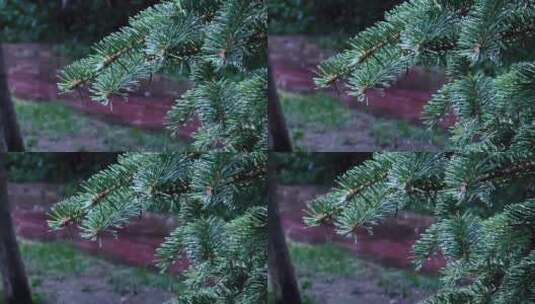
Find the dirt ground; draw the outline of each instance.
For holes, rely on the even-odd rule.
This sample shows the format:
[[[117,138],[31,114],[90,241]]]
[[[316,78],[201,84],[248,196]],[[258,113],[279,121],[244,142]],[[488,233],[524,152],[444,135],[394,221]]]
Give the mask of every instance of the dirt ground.
[[[166,291],[159,289],[140,286],[133,289],[129,288],[121,289],[111,285],[104,279],[110,275],[110,269],[113,269],[111,264],[101,261],[98,263],[94,263],[89,271],[82,275],[64,276],[58,277],[54,276],[46,278],[34,291],[44,297],[45,304],[92,304],[96,303],[103,304],[160,304],[174,297],[174,295]],[[29,272],[31,277],[31,268]]]
[[[299,281],[307,281],[310,287],[306,290],[305,294],[312,299],[313,303],[330,304],[353,304],[357,303],[376,304],[413,304],[426,298],[433,294],[432,291],[421,288],[393,286],[389,289],[380,278],[382,270],[372,271],[360,272],[353,275],[342,277],[330,275],[320,275],[304,272],[298,272],[298,277]]]
[[[343,87],[334,88],[326,91],[335,95],[349,107],[363,111],[393,118],[409,120],[416,123],[420,122],[420,117],[423,107],[435,92],[444,82],[443,77],[438,73],[417,68],[410,71],[390,88],[382,93],[378,91],[370,92],[367,103],[357,102],[355,98],[344,93]],[[310,37],[302,36],[269,36],[269,54],[277,86],[280,90],[298,93],[312,93],[318,90],[313,80],[317,73],[317,66],[323,61],[335,54],[335,52],[323,49],[315,43]]]
[[[366,102],[358,102],[354,97],[347,95],[341,87],[320,91],[334,97],[352,113],[350,121],[342,127],[329,129],[317,130],[308,126],[301,126],[304,132],[300,145],[303,150],[319,152],[378,151],[434,151],[442,148],[430,142],[401,137],[391,140],[389,144],[378,143],[372,134],[371,127],[380,119],[400,120],[421,128],[421,114],[424,106],[444,81],[438,73],[419,69],[413,69],[393,86],[383,92],[371,91]],[[315,85],[313,79],[317,74],[317,67],[319,63],[332,56],[334,52],[322,49],[310,37],[300,36],[270,36],[269,41],[269,53],[278,89],[284,92],[289,92],[302,95],[313,94],[320,92]],[[290,128],[295,127],[293,121],[288,121]],[[447,121],[446,126],[452,123]]]
[[[90,101],[87,90],[65,95],[60,95],[57,86],[61,68],[68,65],[70,61],[58,55],[52,45],[36,44],[4,44],[5,58],[8,70],[8,81],[10,89],[15,96],[22,99],[40,102],[61,101],[75,109],[92,117],[119,124],[138,127],[143,129],[160,130],[164,128],[166,123],[166,114],[171,108],[175,99],[188,89],[189,84],[185,82],[180,83],[160,75],[154,75],[151,81],[143,81],[141,87],[135,92],[130,93],[128,97],[112,97],[110,106],[104,106],[98,103]],[[198,127],[197,122],[183,127],[181,135],[187,139]]]
[[[357,230],[356,243],[354,238],[345,238],[336,234],[333,228],[324,226],[311,228],[304,224],[303,219],[307,202],[327,192],[327,188],[310,185],[302,185],[294,186],[278,185],[276,192],[276,197],[279,203],[282,224],[288,238],[295,241],[313,244],[334,243],[353,252],[357,256],[386,266],[409,270],[413,268],[410,259],[412,246],[422,232],[433,223],[434,219],[429,216],[420,215],[408,212],[400,212],[397,217],[389,219],[374,227],[372,236],[365,229]],[[444,265],[444,261],[437,258],[428,262],[423,271],[429,273],[435,273]]]
[[[299,282],[307,284],[306,293],[315,303],[328,304],[351,304],[356,303],[379,304],[389,303],[394,304],[404,304],[415,303],[429,296],[432,291],[412,285],[402,277],[393,279],[388,284],[384,281],[385,269],[413,272],[410,258],[412,245],[420,233],[433,222],[433,218],[409,213],[404,213],[377,226],[372,236],[362,230],[358,231],[356,242],[352,239],[343,238],[335,234],[332,227],[307,228],[302,221],[306,202],[328,191],[328,188],[314,185],[304,185],[294,186],[278,185],[276,195],[281,211],[281,219],[284,230],[288,239],[297,242],[315,245],[326,244],[334,244],[353,253],[355,257],[362,261],[360,265],[362,271],[346,276],[326,275],[298,269]],[[436,258],[429,261],[421,273],[413,275],[427,275],[434,276],[445,263],[441,258]]]
[[[51,232],[46,224],[47,213],[52,204],[63,198],[63,188],[58,185],[42,183],[14,184],[10,183],[8,188],[16,232],[19,238],[23,238],[23,245],[30,248],[34,244],[72,244],[84,253],[95,257],[83,258],[84,263],[91,263],[83,271],[51,273],[43,272],[40,266],[32,263],[26,265],[28,274],[31,279],[34,292],[44,304],[95,304],[116,304],[120,303],[137,304],[161,304],[175,296],[166,289],[145,284],[141,280],[152,280],[145,274],[139,274],[136,269],[150,273],[156,272],[154,265],[154,252],[165,236],[177,224],[170,218],[154,215],[148,215],[119,233],[119,238],[105,237],[101,248],[96,242],[80,240],[75,229],[59,232]],[[171,271],[176,275],[187,267],[187,261],[179,261]],[[53,258],[54,251],[46,253]],[[134,274],[141,277],[133,278]],[[122,271],[134,271],[122,273]]]
[[[47,214],[53,204],[63,199],[62,186],[43,183],[28,183],[20,184],[10,183],[8,189],[10,201],[13,207],[13,215],[16,233],[25,239],[39,241],[70,241],[80,249],[91,254],[121,263],[134,266],[154,268],[154,253],[167,235],[175,228],[177,224],[174,218],[153,214],[146,214],[141,218],[135,220],[127,227],[118,231],[118,239],[111,235],[104,235],[100,247],[98,242],[83,240],[79,237],[78,232],[74,227],[60,231],[54,232],[50,231],[47,222]],[[188,266],[187,261],[178,261],[172,271],[177,274]]]
[[[126,286],[122,283],[115,285],[109,283],[109,273],[116,263],[146,268],[153,268],[154,250],[160,244],[164,236],[177,225],[172,219],[155,215],[146,215],[127,228],[120,231],[118,239],[104,238],[103,246],[99,247],[96,242],[83,241],[78,238],[75,230],[56,233],[50,232],[46,223],[46,214],[53,203],[59,201],[64,194],[61,186],[43,183],[13,184],[9,184],[9,195],[14,208],[13,213],[17,234],[26,239],[42,242],[67,241],[76,245],[80,250],[101,258],[82,274],[62,276],[45,276],[34,290],[47,299],[47,303],[79,303],[83,304],[98,303],[106,304],[127,303],[137,304],[146,303],[161,303],[173,295],[167,291],[142,285]],[[414,303],[430,294],[429,290],[415,287],[396,278],[385,283],[384,268],[409,270],[411,266],[409,257],[410,247],[419,233],[432,222],[432,218],[406,213],[377,227],[373,236],[359,230],[357,247],[354,240],[338,237],[328,226],[315,229],[306,228],[302,222],[303,210],[306,202],[327,191],[326,187],[310,186],[277,186],[277,197],[281,208],[282,223],[288,238],[293,241],[317,245],[329,243],[334,244],[351,252],[362,261],[360,266],[367,269],[350,275],[340,276],[319,274],[302,269],[298,270],[299,281],[307,285],[306,293],[315,303],[328,304],[362,303],[375,304],[383,303],[400,304]],[[442,261],[437,259],[430,262],[424,270],[428,273],[434,273],[442,266]],[[187,261],[180,261],[172,271],[177,274],[187,266]]]
[[[303,138],[300,142],[305,151],[324,152],[359,152],[382,151],[426,151],[430,152],[442,150],[441,146],[425,140],[416,140],[397,136],[389,140],[388,143],[380,143],[369,127],[377,123],[377,117],[370,114],[356,111],[352,111],[351,120],[341,127],[330,129],[324,129],[318,130],[313,128],[303,127],[307,131],[303,133]],[[394,134],[397,130],[391,130]]]

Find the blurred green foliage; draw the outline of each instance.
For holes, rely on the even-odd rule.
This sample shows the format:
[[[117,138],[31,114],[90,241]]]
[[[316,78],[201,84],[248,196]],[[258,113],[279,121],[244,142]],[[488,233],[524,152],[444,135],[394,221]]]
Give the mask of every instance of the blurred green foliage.
[[[46,12],[49,12],[58,1],[50,1],[43,5],[34,2],[28,1],[0,0],[0,42],[13,42],[19,39],[24,40],[33,41],[44,34],[49,29],[45,24],[41,24],[46,17]]]
[[[310,4],[313,1],[301,0],[272,0],[269,5],[270,25],[270,32],[274,34],[290,34],[303,33],[309,31],[313,22],[313,18]]]
[[[270,16],[270,32],[273,34],[330,34],[343,33],[349,35],[355,34],[361,30],[384,17],[383,13],[404,0],[380,0],[374,1],[362,0],[272,0],[269,2]]]
[[[63,183],[86,178],[116,160],[118,153],[9,153],[7,159],[7,168],[10,182],[42,182]]]
[[[332,184],[336,177],[353,166],[360,163],[365,160],[371,158],[371,153],[272,153],[271,161],[276,173],[276,178],[279,183],[286,184]]]
[[[0,0],[0,42],[42,42],[63,43],[69,40],[72,44],[81,43],[90,43],[100,39],[105,35],[113,31],[127,22],[128,18],[140,10],[158,1],[130,0],[94,0],[90,1],[80,0],[69,0],[67,6],[63,8],[61,0],[36,1],[28,0]]]

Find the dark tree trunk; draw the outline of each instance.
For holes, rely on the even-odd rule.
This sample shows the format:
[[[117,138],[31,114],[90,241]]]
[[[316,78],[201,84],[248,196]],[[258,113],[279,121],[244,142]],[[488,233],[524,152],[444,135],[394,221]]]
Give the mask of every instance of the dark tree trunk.
[[[281,224],[278,203],[275,198],[274,179],[273,177],[274,171],[272,167],[273,162],[269,161],[268,194],[268,223],[269,235],[268,254],[269,272],[274,299],[276,304],[301,304],[301,298],[294,270],[288,250]]]
[[[7,79],[7,69],[4,62],[3,49],[0,43],[0,115],[1,117],[0,122],[3,126],[3,136],[0,133],[0,141],[2,136],[8,151],[17,152],[24,152],[24,145],[19,126],[17,121],[15,112],[8,88]]]
[[[292,148],[291,141],[285,119],[283,114],[272,71],[271,64],[269,64],[268,69],[269,78],[268,81],[268,107],[269,129],[269,136],[271,149],[276,152],[291,152]]]
[[[12,222],[7,192],[7,175],[5,169],[5,153],[0,153],[0,272],[2,276],[3,286],[3,290],[6,304],[32,304],[31,294],[22,260],[20,254]]]

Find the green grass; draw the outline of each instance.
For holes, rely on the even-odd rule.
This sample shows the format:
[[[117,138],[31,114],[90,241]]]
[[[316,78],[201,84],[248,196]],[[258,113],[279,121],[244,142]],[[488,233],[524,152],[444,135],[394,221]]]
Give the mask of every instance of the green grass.
[[[379,287],[383,289],[385,294],[393,296],[398,295],[403,297],[407,297],[413,288],[428,290],[437,290],[440,286],[440,280],[436,277],[424,276],[413,272],[383,267],[379,265],[357,258],[354,254],[347,250],[333,244],[313,245],[291,242],[287,242],[292,260],[298,272],[310,274],[316,276],[355,277],[359,276],[376,279]],[[306,275],[300,282],[301,288],[305,294],[307,289],[311,288],[311,283]]]
[[[437,290],[440,286],[440,282],[438,278],[421,276],[415,273],[405,271],[401,271],[391,271],[381,272],[379,279],[379,286],[384,289],[385,294],[392,296],[400,296],[404,298],[408,297],[413,288],[417,288],[427,290]]]
[[[351,118],[351,112],[342,104],[334,98],[324,94],[301,95],[289,93],[280,92],[281,102],[286,119],[292,124],[303,127],[303,126],[312,127],[321,130],[339,127],[346,125]]]
[[[297,269],[303,269],[309,272],[342,276],[352,275],[358,271],[359,265],[358,260],[346,250],[332,244],[316,245],[311,245],[289,242],[289,249],[291,257]]]
[[[25,267],[28,273],[34,301],[34,304],[39,304],[45,302],[42,296],[34,290],[41,285],[44,278],[51,276],[57,276],[64,277],[68,275],[73,275],[82,273],[88,269],[91,265],[92,259],[87,257],[80,253],[70,246],[64,244],[52,243],[41,243],[22,241],[20,245],[21,254],[25,263]],[[4,303],[1,287],[0,284],[0,304]]]
[[[350,126],[361,117],[360,113],[347,107],[337,99],[322,93],[307,95],[303,95],[284,92],[280,92],[282,106],[284,114],[292,133],[292,137],[298,148],[306,132],[312,131],[319,132],[334,131],[341,128]],[[419,145],[423,143],[439,147],[445,147],[448,143],[448,136],[446,132],[440,130],[432,131],[402,120],[390,119],[376,118],[369,125],[369,134],[378,146],[395,149],[397,144],[402,140]]]
[[[109,268],[109,276],[105,279],[119,291],[136,289],[140,287],[151,287],[176,292],[183,288],[182,282],[174,276],[157,273],[148,269],[116,265],[111,265],[98,258],[93,257],[78,250],[69,244],[60,242],[50,243],[43,243],[24,241],[20,243],[21,251],[26,267],[33,277],[44,277],[53,276],[64,277],[72,275],[79,275],[88,272],[96,265]]]
[[[330,274],[340,276],[344,276],[354,274],[357,270],[358,263],[355,258],[339,247],[332,245],[322,245],[316,246],[292,242],[288,241],[288,247],[292,261],[296,269],[300,271],[306,270],[308,272],[316,274]],[[299,281],[302,299],[303,304],[317,304],[306,294],[307,290],[311,288],[311,283],[306,278]],[[268,304],[275,304],[272,294],[268,294]]]
[[[79,252],[74,248],[68,245],[61,243],[40,243],[23,241],[20,245],[21,247],[21,252],[27,268],[32,270],[32,274],[45,276],[50,275],[60,275],[60,276],[83,273],[91,267],[92,259],[87,257]]]
[[[117,267],[110,275],[107,282],[112,285],[116,291],[121,292],[135,291],[139,289],[148,287],[165,290],[174,293],[178,293],[186,287],[180,280],[170,275],[158,274],[146,269],[141,268],[121,267]]]
[[[291,137],[297,151],[302,150],[301,143],[304,138],[305,132],[311,130],[321,132],[342,127],[350,123],[352,118],[352,113],[345,106],[335,99],[325,94],[321,94],[302,95],[284,92],[279,92],[281,99],[281,104],[285,118],[288,123],[291,133]]]
[[[427,142],[437,146],[443,146],[447,145],[448,137],[446,133],[438,130],[436,131],[431,131],[411,124],[405,121],[397,120],[378,119],[371,127],[371,133],[378,145],[384,146],[391,145],[392,143],[402,139],[413,141]]]
[[[66,106],[58,103],[44,102],[36,103],[15,99],[15,107],[19,121],[23,124],[23,128],[31,124],[32,130],[36,129],[51,135],[57,134],[55,135],[75,134],[81,130],[87,123],[84,119],[78,119],[74,111],[70,109]]]
[[[118,265],[113,265],[100,259],[81,252],[69,244],[60,242],[50,243],[41,243],[23,240],[20,244],[21,248],[21,252],[29,277],[36,301],[34,304],[43,303],[42,297],[34,290],[39,287],[44,280],[51,278],[67,279],[70,277],[80,276],[91,271],[95,267],[99,267],[107,270],[107,275],[102,279],[112,286],[114,290],[120,293],[134,293],[142,288],[150,287],[167,291],[173,293],[178,293],[185,288],[181,280],[175,276],[166,274],[160,274],[154,271],[148,269]],[[0,297],[0,304],[3,302]]]
[[[106,151],[155,151],[182,150],[186,144],[177,139],[171,138],[165,133],[148,132],[135,128],[114,125],[94,120],[61,103],[53,102],[32,102],[15,99],[15,107],[28,150],[41,150],[40,141],[45,140],[52,143],[59,143],[78,138],[87,138],[89,143],[76,146],[78,151],[95,151],[96,149]],[[102,147],[94,147],[96,138]]]

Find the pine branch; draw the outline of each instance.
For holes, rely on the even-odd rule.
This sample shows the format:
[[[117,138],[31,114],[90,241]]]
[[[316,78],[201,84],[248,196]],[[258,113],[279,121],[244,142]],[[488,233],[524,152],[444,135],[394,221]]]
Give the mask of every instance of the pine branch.
[[[336,232],[341,235],[354,234],[358,228],[370,229],[382,219],[396,214],[398,210],[407,206],[431,207],[438,220],[423,233],[413,247],[413,261],[416,268],[421,269],[430,258],[438,254],[446,259],[447,264],[441,271],[442,288],[438,293],[422,303],[430,303],[488,303],[491,299],[497,303],[521,302],[534,296],[532,283],[534,242],[535,202],[524,197],[533,197],[533,178],[535,171],[532,153],[470,153],[455,152],[443,154],[421,153],[388,153],[373,156],[377,158],[389,160],[382,168],[387,172],[385,181],[367,190],[358,188],[370,179],[364,165],[352,169],[340,180],[347,182],[309,204],[307,212],[313,216],[305,217],[306,223],[311,226],[322,224],[322,216],[329,215],[329,222],[336,226]],[[342,189],[360,189],[359,194],[344,204],[337,204],[345,193]],[[520,193],[512,194],[513,187],[521,187]]]
[[[267,266],[267,210],[265,200],[265,180],[267,155],[261,152],[249,153],[216,153],[131,154],[121,157],[119,162],[96,174],[84,183],[81,191],[54,206],[49,224],[52,229],[63,229],[66,220],[75,219],[81,230],[81,237],[97,241],[106,231],[117,236],[119,230],[125,227],[142,212],[148,210],[165,210],[170,205],[177,204],[171,210],[170,216],[175,216],[179,225],[165,240],[156,253],[157,264],[163,271],[168,270],[178,259],[187,259],[191,266],[184,272],[186,288],[179,301],[208,301],[212,303],[237,303],[252,304],[266,298]]]
[[[414,0],[404,3],[387,14],[385,20],[363,31],[350,41],[347,49],[321,64],[315,81],[318,87],[328,87],[339,81],[343,81],[350,94],[363,102],[371,89],[386,89],[413,66],[420,66],[445,69],[449,80],[426,106],[423,118],[430,127],[435,127],[452,112],[458,119],[456,124],[450,129],[452,148],[474,151],[505,151],[513,147],[529,147],[529,138],[519,137],[523,142],[517,144],[513,139],[520,130],[525,136],[531,133],[525,130],[533,128],[535,113],[532,109],[532,54],[527,51],[534,43],[535,10],[531,2],[494,0],[476,1],[436,1]]]
[[[240,0],[224,1],[216,0],[188,1],[184,0],[176,1],[167,0],[143,11],[129,21],[128,25],[113,33],[94,46],[92,54],[66,67],[61,73],[59,87],[62,92],[69,92],[88,86],[92,100],[108,105],[111,95],[126,96],[139,87],[141,80],[148,79],[162,70],[173,70],[182,73],[193,81],[194,88],[178,99],[168,116],[169,127],[174,134],[186,123],[196,118],[200,118],[202,125],[194,136],[193,150],[205,151],[214,149],[226,151],[248,151],[263,150],[267,144],[267,120],[264,114],[267,102],[266,89],[260,85],[267,84],[265,80],[267,33],[267,8],[264,1],[248,1]]]

